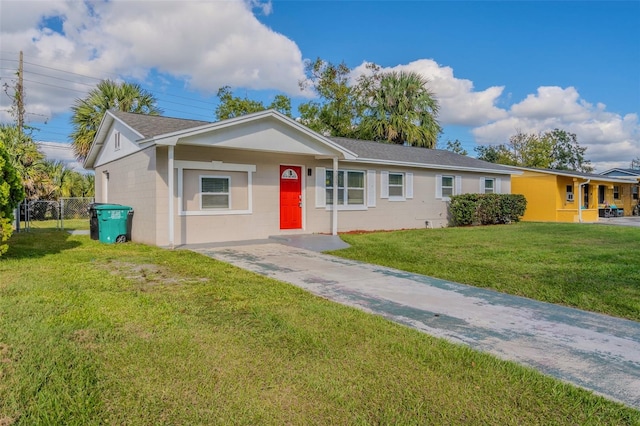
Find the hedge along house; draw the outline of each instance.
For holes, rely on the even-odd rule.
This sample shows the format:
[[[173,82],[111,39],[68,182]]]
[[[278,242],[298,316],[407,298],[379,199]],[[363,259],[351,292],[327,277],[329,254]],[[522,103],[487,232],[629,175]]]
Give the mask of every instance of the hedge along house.
[[[512,180],[512,189],[513,193],[523,194],[527,200],[527,208],[522,221],[567,222],[595,222],[606,214],[625,215],[631,215],[633,200],[633,188],[638,184],[635,179],[561,170],[514,167],[524,173],[520,175],[515,175]],[[606,206],[615,208],[607,211]]]
[[[451,195],[466,192],[510,192],[512,169],[449,152],[340,138],[328,138],[273,110],[269,110],[213,123],[164,117],[109,111],[105,115],[83,166],[96,172],[96,201],[128,205],[134,208],[132,240],[164,246],[257,239],[280,235],[303,233],[336,233],[357,230],[383,230],[446,226],[448,222],[448,200]]]

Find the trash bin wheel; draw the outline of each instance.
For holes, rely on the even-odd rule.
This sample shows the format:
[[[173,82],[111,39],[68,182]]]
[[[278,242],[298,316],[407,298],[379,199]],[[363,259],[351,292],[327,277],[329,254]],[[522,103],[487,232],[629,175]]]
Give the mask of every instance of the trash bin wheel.
[[[115,242],[118,243],[123,243],[127,241],[126,235],[120,235],[116,238]]]

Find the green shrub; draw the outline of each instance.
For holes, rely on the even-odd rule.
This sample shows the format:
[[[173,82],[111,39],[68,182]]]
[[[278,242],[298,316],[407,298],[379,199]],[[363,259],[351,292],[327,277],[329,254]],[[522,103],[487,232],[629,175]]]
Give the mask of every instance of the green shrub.
[[[8,247],[5,243],[12,234],[12,228],[11,223],[13,219],[13,211],[24,197],[24,192],[22,183],[10,161],[9,155],[6,150],[2,141],[0,141],[0,256],[7,251]]]
[[[524,196],[519,194],[463,194],[452,196],[449,206],[450,220],[452,226],[484,225],[517,222],[524,213],[526,208],[526,200]]]

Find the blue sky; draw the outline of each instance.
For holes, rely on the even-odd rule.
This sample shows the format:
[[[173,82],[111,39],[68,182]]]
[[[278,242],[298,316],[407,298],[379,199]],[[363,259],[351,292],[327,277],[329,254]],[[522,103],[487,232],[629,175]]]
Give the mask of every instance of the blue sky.
[[[439,1],[199,1],[121,1],[85,3],[77,1],[28,1],[0,0],[0,67],[2,83],[12,82],[18,51],[24,50],[28,121],[40,130],[34,136],[40,141],[68,143],[70,106],[101,78],[117,78],[138,82],[156,96],[166,115],[213,120],[217,88],[229,84],[239,94],[266,101],[277,92],[292,96],[296,105],[309,99],[300,94],[296,83],[303,77],[304,60],[318,57],[335,63],[343,61],[358,75],[366,62],[374,62],[385,68],[417,71],[429,78],[442,107],[440,119],[445,131],[440,141],[458,138],[472,155],[475,145],[506,142],[517,130],[536,133],[558,127],[577,133],[580,144],[587,147],[587,155],[600,171],[613,167],[627,167],[631,159],[640,155],[640,1],[611,2]],[[10,122],[8,97],[1,95],[0,120]],[[60,157],[65,153],[64,145],[47,153]]]

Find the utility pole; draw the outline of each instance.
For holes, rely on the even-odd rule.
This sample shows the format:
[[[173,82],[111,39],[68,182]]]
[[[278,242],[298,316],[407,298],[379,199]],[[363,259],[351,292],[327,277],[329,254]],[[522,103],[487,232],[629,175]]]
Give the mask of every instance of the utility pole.
[[[17,119],[18,129],[21,135],[24,127],[24,116],[25,112],[24,107],[24,97],[23,74],[23,51],[19,51],[19,56],[18,81],[16,88],[16,97]]]

